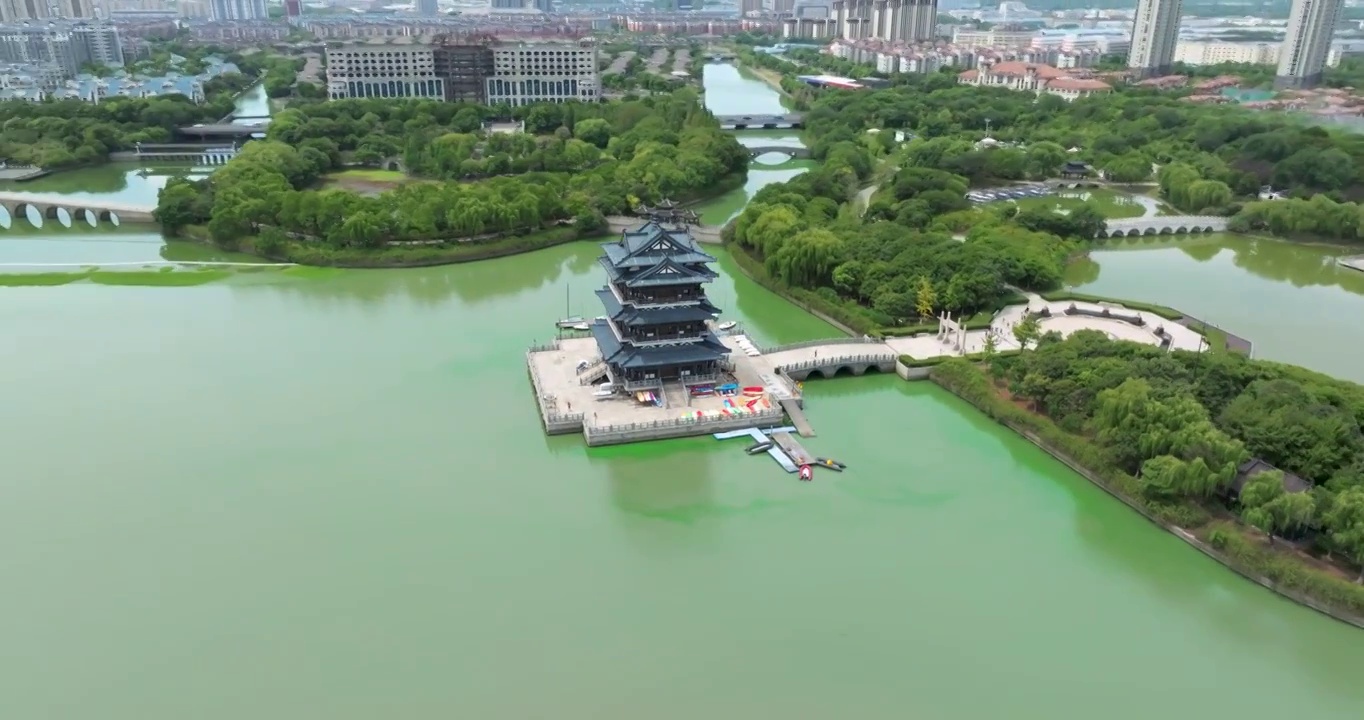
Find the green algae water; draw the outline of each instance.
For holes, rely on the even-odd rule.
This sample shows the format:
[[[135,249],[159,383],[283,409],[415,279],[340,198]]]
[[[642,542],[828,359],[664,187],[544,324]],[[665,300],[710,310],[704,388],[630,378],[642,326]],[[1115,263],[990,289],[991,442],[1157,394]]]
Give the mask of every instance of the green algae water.
[[[602,281],[591,242],[496,261],[422,270],[250,274],[192,288],[94,286],[0,288],[0,391],[9,421],[0,437],[6,472],[0,475],[0,691],[6,718],[145,720],[272,718],[675,718],[718,717],[1146,720],[1191,717],[1356,719],[1363,697],[1364,636],[1244,581],[1148,523],[1044,454],[937,388],[878,375],[807,383],[813,451],[848,463],[849,471],[802,484],[734,442],[701,438],[588,450],[577,436],[543,436],[523,364],[527,344],[550,337],[566,302],[582,315]],[[832,329],[742,278],[721,251],[715,300],[762,344],[831,336]]]
[[[1270,238],[1227,234],[1179,238],[1133,238],[1106,244],[1067,269],[1066,282],[1079,291],[1168,305],[1251,340],[1255,357],[1302,365],[1338,377],[1364,383],[1364,336],[1358,321],[1364,317],[1364,273],[1337,265],[1338,257],[1362,252],[1359,247],[1302,244]]]

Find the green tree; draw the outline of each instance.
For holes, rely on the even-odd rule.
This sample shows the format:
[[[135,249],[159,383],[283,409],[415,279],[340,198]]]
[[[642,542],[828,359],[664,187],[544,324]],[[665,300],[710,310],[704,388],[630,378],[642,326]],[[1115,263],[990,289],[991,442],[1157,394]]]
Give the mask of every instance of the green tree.
[[[1332,543],[1360,566],[1360,573],[1356,579],[1356,583],[1364,583],[1364,487],[1356,486],[1347,489],[1336,496],[1330,510],[1324,518],[1324,524],[1329,533]]]
[[[1039,316],[1032,313],[1027,313],[1012,329],[1013,334],[1022,349],[1026,350],[1030,343],[1034,343],[1041,337],[1041,329]]]
[[[915,308],[921,320],[933,316],[937,298],[933,284],[928,278],[921,276],[917,279],[915,294]]]

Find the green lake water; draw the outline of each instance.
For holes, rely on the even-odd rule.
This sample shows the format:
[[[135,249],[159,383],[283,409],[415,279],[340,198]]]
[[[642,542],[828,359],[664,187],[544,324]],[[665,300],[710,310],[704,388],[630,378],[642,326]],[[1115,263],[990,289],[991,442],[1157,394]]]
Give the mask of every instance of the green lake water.
[[[591,242],[501,260],[424,270],[331,272],[304,279],[264,272],[192,288],[68,286],[0,288],[1,390],[10,422],[0,440],[7,471],[0,478],[0,690],[5,717],[86,720],[433,717],[510,718],[724,717],[1140,720],[1187,717],[1355,719],[1363,702],[1364,635],[1247,583],[1153,526],[1031,446],[933,386],[878,376],[807,383],[814,452],[848,462],[848,472],[803,484],[731,443],[704,438],[588,450],[577,436],[543,436],[523,364],[526,345],[549,337],[567,299],[574,313],[593,313],[590,291],[603,283]],[[832,329],[742,278],[721,251],[714,300],[763,344],[832,336]],[[776,94],[725,65],[707,67],[708,104],[758,113]],[[1231,264],[1213,266],[1226,293],[1295,286]],[[1096,286],[1129,272],[1160,284],[1164,270],[1127,270],[1099,252]],[[735,212],[743,194],[708,206],[707,217]],[[16,240],[0,235],[0,263],[11,257]]]

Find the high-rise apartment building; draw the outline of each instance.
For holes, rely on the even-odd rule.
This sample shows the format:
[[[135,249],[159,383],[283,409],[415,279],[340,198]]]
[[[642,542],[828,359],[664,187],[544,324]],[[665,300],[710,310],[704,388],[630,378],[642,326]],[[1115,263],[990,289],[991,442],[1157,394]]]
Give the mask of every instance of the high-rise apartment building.
[[[284,14],[286,18],[296,18],[302,16],[302,0],[284,0]]]
[[[437,0],[416,0],[415,6],[417,14],[425,16],[434,16],[438,14],[438,5]]]
[[[265,0],[211,0],[210,7],[210,16],[213,21],[220,21],[266,20],[268,16]]]
[[[554,8],[553,0],[533,0],[533,7],[538,10],[545,13],[553,12]]]
[[[1281,47],[1279,62],[1274,83],[1275,88],[1307,88],[1319,84],[1330,48],[1331,41],[1344,9],[1344,0],[1294,0],[1291,10],[1285,40]]]
[[[1128,67],[1136,71],[1143,77],[1156,77],[1169,74],[1173,62],[1182,12],[1182,0],[1138,0],[1128,56]]]
[[[544,102],[595,102],[600,100],[600,81],[598,65],[598,52],[595,45],[570,42],[500,44],[493,47],[494,73],[486,82],[486,103],[493,105],[504,103],[513,106]]]
[[[880,39],[891,42],[911,43],[932,40],[936,35],[937,0],[832,0],[832,14],[838,29],[838,37],[850,40]]]
[[[90,64],[113,66],[123,66],[122,47],[118,32],[114,26],[97,23],[67,23],[56,21],[40,26],[16,25],[0,26],[0,62],[28,65],[55,67],[64,77],[73,77],[80,73],[83,65]]]
[[[493,9],[520,9],[524,7],[524,0],[491,0],[490,7]]]
[[[747,16],[751,14],[760,14],[763,10],[764,4],[764,0],[741,0],[740,7],[741,15]]]
[[[423,98],[517,106],[540,102],[599,101],[600,93],[596,46],[554,42],[506,44],[467,42],[438,38],[432,43],[366,43],[328,49],[327,64],[328,92],[330,99],[361,97],[400,98]]]
[[[93,0],[0,0],[0,22],[18,22],[28,20],[67,19],[92,19],[96,17]]]

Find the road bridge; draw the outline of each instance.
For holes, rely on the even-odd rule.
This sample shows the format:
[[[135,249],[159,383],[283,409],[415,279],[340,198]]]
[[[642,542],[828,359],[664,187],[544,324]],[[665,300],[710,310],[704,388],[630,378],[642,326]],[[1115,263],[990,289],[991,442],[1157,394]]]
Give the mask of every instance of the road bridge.
[[[1222,232],[1228,229],[1228,218],[1219,216],[1148,216],[1150,217],[1107,220],[1106,229],[1099,232],[1099,237],[1112,237]]]
[[[202,138],[227,138],[248,139],[256,135],[265,133],[267,126],[263,123],[244,124],[222,123],[211,123],[177,128],[176,132],[182,136]]]
[[[50,197],[26,193],[0,192],[0,204],[10,215],[11,225],[28,216],[29,209],[34,209],[47,227],[47,220],[54,220],[63,225],[84,222],[91,226],[97,226],[101,223],[116,225],[131,222],[154,222],[153,213],[155,206],[115,202],[102,200],[84,200],[58,196]]]
[[[776,370],[785,374],[795,380],[806,380],[812,375],[827,378],[831,378],[841,373],[861,375],[873,369],[882,372],[894,372],[898,354],[882,341],[862,338],[835,338],[798,343],[771,348],[763,348],[761,358]]]
[[[795,147],[779,145],[763,145],[761,146],[745,146],[748,151],[750,159],[756,159],[761,156],[770,153],[775,153],[785,155],[789,159],[803,159],[811,157],[811,152],[808,148],[802,147]]]
[[[722,129],[729,130],[760,129],[780,129],[803,128],[803,116],[795,113],[777,115],[716,115]]]

